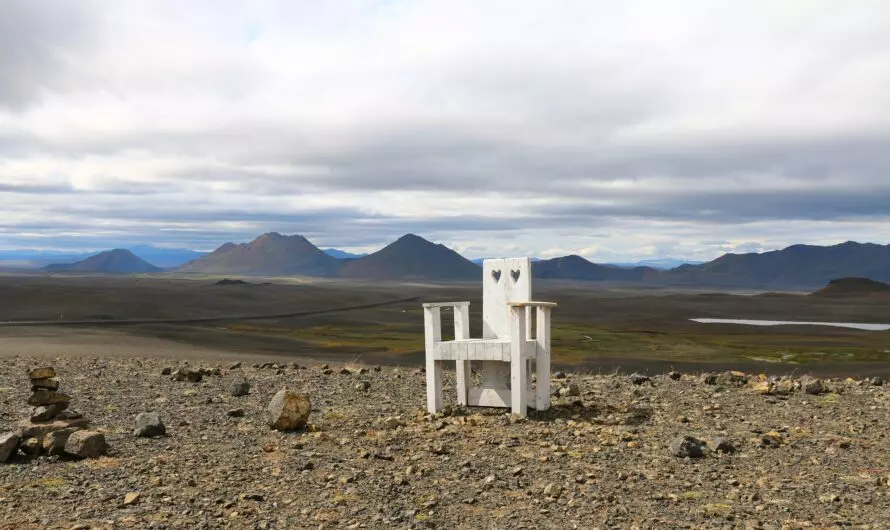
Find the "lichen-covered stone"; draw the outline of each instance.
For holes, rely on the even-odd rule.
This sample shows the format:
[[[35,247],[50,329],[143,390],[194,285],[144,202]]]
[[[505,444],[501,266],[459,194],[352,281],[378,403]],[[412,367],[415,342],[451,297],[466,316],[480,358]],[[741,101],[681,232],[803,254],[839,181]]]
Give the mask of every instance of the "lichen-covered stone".
[[[273,397],[267,408],[267,412],[269,419],[269,425],[276,430],[292,430],[304,427],[308,420],[311,409],[311,403],[309,395],[304,393],[296,393],[283,388]]]

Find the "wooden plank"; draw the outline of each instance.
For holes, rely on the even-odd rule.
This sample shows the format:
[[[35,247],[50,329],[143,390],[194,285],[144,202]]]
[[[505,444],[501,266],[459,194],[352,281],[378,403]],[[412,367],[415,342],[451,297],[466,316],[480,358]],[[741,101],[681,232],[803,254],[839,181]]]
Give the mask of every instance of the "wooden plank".
[[[439,307],[425,307],[424,312],[426,359],[427,399],[428,412],[434,413],[443,408],[444,404],[441,361],[436,359],[437,343],[441,342],[441,315]]]

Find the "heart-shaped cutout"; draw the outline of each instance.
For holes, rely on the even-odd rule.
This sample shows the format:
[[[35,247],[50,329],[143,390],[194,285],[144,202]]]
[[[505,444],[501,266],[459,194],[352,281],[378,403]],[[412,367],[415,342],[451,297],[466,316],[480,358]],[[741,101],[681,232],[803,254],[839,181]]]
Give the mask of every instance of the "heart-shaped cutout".
[[[496,283],[499,282],[501,275],[501,270],[492,270],[491,273],[492,278],[493,278]]]
[[[520,276],[520,270],[511,270],[510,273],[514,283],[518,282],[518,280]]]

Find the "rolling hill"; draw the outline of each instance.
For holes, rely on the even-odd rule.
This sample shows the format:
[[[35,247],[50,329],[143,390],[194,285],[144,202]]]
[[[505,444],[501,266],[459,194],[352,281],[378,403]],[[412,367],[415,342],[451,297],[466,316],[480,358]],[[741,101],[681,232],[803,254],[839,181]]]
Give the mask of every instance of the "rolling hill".
[[[179,272],[222,274],[255,275],[299,275],[328,277],[335,276],[340,266],[340,261],[324,252],[300,235],[285,236],[275,232],[271,232],[258,237],[251,242],[242,244],[226,243],[211,253],[188,263],[179,268]]]
[[[699,265],[685,265],[661,274],[661,281],[676,285],[697,285],[765,288],[811,288],[823,286],[837,278],[855,277],[881,281],[890,281],[890,245],[850,242],[830,246],[794,245],[781,250],[759,253],[737,254],[726,254],[712,261]]]
[[[823,297],[841,297],[864,296],[890,296],[890,284],[885,283],[863,278],[841,278],[832,281],[825,287],[811,294],[810,296]]]
[[[570,255],[536,262],[532,268],[534,277],[544,279],[556,279],[590,281],[615,281],[638,282],[657,278],[658,270],[648,267],[641,267],[627,268],[595,264],[577,255]]]
[[[391,244],[376,252],[364,257],[344,262],[340,270],[340,276],[345,278],[389,280],[405,279],[468,280],[481,279],[481,268],[454,251],[440,244],[435,244],[413,234],[407,234]]]
[[[61,271],[74,272],[109,273],[117,274],[162,272],[161,268],[155,266],[140,258],[127,249],[114,249],[97,254],[72,264],[49,264],[42,270],[57,272]]]

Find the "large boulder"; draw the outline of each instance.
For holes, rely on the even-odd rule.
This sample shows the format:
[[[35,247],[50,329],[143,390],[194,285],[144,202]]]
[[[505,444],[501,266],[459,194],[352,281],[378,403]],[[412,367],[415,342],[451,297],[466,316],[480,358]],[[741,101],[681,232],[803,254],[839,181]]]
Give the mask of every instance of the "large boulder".
[[[83,430],[79,430],[71,434],[68,438],[64,448],[65,453],[77,458],[97,458],[105,453],[108,448],[104,435],[100,432]]]
[[[0,435],[0,463],[6,462],[18,449],[20,442],[20,438],[18,434],[9,432]]]
[[[152,437],[164,435],[166,432],[166,428],[159,415],[157,412],[143,412],[138,414],[135,421],[136,426],[133,435],[139,437]]]
[[[308,420],[311,409],[311,403],[309,395],[305,393],[298,393],[290,391],[285,388],[279,391],[272,399],[267,408],[268,420],[271,427],[277,430],[292,430],[304,427]]]

